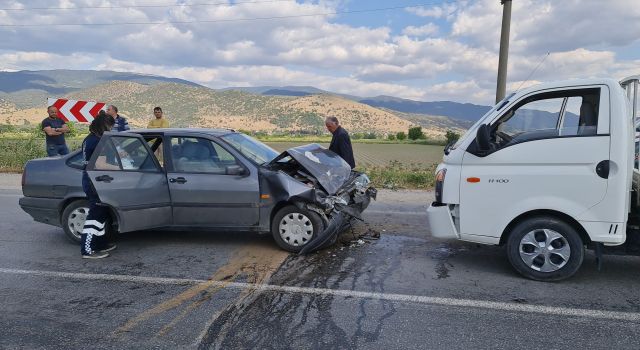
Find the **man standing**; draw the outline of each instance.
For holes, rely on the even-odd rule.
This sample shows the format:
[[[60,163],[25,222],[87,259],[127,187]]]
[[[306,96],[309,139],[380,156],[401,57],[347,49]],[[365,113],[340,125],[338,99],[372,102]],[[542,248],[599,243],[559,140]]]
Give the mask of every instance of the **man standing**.
[[[339,125],[339,122],[337,118],[332,116],[326,118],[325,125],[328,131],[332,133],[332,138],[329,149],[341,157],[350,165],[352,169],[355,168],[355,163],[350,137],[347,131]]]
[[[126,119],[118,114],[118,109],[117,107],[113,105],[108,105],[106,113],[114,118],[115,122],[115,123],[112,130],[115,131],[121,132],[130,130],[130,128]]]
[[[45,133],[46,143],[46,151],[48,156],[51,157],[58,155],[65,155],[69,153],[68,147],[67,147],[64,134],[70,131],[68,127],[64,121],[58,117],[58,109],[52,105],[47,108],[48,117],[43,120],[41,124],[42,129]]]
[[[167,119],[163,117],[163,112],[161,108],[162,107],[155,107],[153,111],[155,117],[156,118],[150,121],[149,122],[147,128],[169,128],[169,123]]]

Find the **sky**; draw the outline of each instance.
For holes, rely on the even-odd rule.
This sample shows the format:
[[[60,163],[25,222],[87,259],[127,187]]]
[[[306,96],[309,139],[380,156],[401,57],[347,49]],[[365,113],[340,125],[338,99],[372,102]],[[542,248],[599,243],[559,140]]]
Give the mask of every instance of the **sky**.
[[[385,95],[424,101],[448,100],[491,105],[495,98],[502,6],[499,0],[386,0],[233,0],[0,0],[0,70],[85,69],[126,71],[181,78],[214,88],[238,86],[311,86],[335,92],[365,97]],[[507,90],[552,80],[598,77],[621,78],[640,73],[640,0],[513,0]]]

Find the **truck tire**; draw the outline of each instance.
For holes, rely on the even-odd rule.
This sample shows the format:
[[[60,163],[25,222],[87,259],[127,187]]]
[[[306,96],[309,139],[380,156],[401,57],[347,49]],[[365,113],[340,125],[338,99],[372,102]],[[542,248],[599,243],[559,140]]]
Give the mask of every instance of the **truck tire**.
[[[81,234],[86,216],[88,214],[89,206],[89,202],[85,199],[81,199],[70,202],[63,211],[61,219],[62,227],[68,239],[77,244],[81,244]]]
[[[519,223],[510,232],[506,245],[508,258],[514,269],[527,278],[539,281],[559,281],[573,276],[581,266],[584,256],[584,243],[576,230],[569,224],[555,217],[534,217]]]
[[[271,226],[271,232],[276,243],[283,249],[290,252],[296,253],[300,251],[302,247],[318,235],[324,229],[324,225],[322,219],[317,213],[303,208],[301,209],[293,205],[289,205],[282,208],[277,212],[272,221]]]

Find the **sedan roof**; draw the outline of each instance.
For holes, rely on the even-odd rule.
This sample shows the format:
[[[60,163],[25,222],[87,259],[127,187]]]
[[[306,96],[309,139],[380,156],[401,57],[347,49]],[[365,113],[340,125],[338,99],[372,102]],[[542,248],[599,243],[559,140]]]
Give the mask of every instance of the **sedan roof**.
[[[180,135],[189,134],[205,134],[215,136],[220,136],[236,132],[232,129],[228,129],[198,128],[153,128],[151,129],[144,128],[140,129],[132,129],[128,132],[139,133],[152,133],[175,134],[182,134]]]

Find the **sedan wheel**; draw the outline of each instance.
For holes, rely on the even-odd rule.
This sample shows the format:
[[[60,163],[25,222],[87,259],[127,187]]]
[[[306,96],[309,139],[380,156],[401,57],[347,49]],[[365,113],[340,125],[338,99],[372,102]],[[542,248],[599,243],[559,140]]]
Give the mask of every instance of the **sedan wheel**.
[[[309,242],[313,236],[313,224],[307,216],[301,213],[289,213],[280,220],[279,227],[279,232],[282,239],[289,244],[296,247],[302,246]]]
[[[271,224],[271,232],[275,241],[282,249],[296,253],[300,251],[302,247],[315,238],[324,229],[324,224],[320,216],[316,213],[305,208],[300,208],[293,205],[288,205],[277,211],[273,217]]]
[[[83,228],[89,209],[88,207],[78,207],[71,212],[68,217],[67,222],[68,229],[71,234],[78,239],[80,239]]]
[[[61,221],[62,227],[67,237],[72,241],[76,243],[81,243],[81,235],[86,218],[89,211],[89,205],[88,200],[80,199],[72,202],[67,205],[61,215]]]

